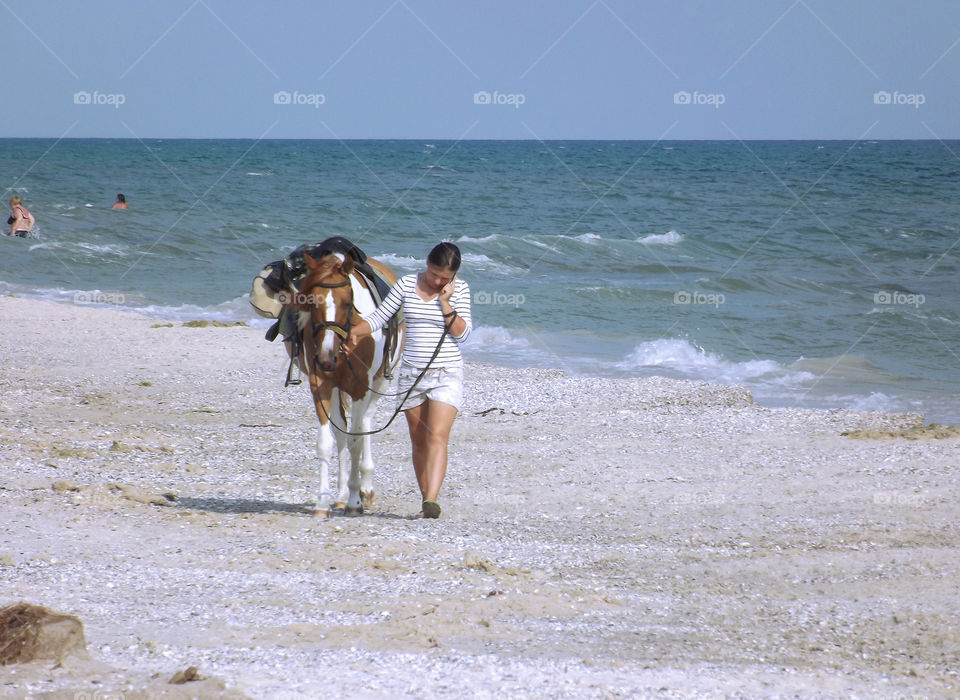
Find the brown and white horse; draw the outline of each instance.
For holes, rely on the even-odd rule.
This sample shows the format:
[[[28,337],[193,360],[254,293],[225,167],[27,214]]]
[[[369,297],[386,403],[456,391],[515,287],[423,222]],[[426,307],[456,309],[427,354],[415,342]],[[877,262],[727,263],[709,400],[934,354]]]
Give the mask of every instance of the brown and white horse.
[[[354,269],[353,258],[331,253],[316,260],[306,254],[307,273],[298,284],[298,292],[290,305],[299,310],[299,324],[302,336],[300,364],[308,371],[311,391],[320,424],[317,441],[317,448],[320,465],[320,482],[315,516],[329,518],[333,510],[343,509],[346,515],[360,515],[374,500],[373,475],[374,469],[370,435],[349,435],[344,433],[366,433],[370,431],[377,399],[387,388],[386,370],[395,366],[399,359],[403,330],[402,323],[389,357],[384,356],[385,331],[362,338],[348,358],[340,351],[353,322],[377,308],[368,281]],[[396,283],[396,275],[386,265],[369,257],[366,261],[391,284]],[[329,472],[335,445],[339,466],[336,500],[331,490]]]

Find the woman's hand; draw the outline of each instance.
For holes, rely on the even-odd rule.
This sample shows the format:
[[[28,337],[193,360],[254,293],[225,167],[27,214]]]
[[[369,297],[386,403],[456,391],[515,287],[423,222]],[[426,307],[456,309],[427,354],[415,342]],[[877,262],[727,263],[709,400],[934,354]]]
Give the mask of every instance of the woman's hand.
[[[347,339],[343,343],[341,347],[345,355],[349,356],[356,347],[360,339],[364,336],[370,334],[370,324],[365,320],[361,320],[350,328]]]
[[[439,300],[442,302],[449,302],[450,298],[451,298],[455,288],[455,280],[452,280],[442,288],[438,296]]]

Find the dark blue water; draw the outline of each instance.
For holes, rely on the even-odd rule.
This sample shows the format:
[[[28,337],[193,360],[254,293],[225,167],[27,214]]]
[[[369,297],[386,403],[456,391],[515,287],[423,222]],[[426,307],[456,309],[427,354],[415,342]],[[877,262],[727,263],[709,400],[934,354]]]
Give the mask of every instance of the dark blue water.
[[[454,239],[465,253],[462,275],[473,287],[477,329],[467,357],[501,364],[559,367],[573,373],[615,375],[663,374],[747,385],[761,403],[925,411],[929,420],[960,423],[960,163],[958,142],[540,142],[0,140],[0,167],[8,193],[19,193],[38,220],[39,239],[0,239],[0,290],[23,295],[135,309],[170,318],[256,319],[244,298],[258,269],[302,243],[343,234],[402,273],[416,270],[434,242]],[[109,210],[117,192],[127,194],[130,211]]]

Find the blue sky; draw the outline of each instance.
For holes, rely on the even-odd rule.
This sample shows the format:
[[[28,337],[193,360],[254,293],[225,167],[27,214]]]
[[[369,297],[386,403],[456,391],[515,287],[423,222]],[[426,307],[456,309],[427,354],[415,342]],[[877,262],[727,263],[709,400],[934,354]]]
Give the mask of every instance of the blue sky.
[[[268,3],[232,0],[103,1],[0,0],[5,37],[6,108],[0,115],[1,137],[580,139],[959,139],[960,1],[947,0],[759,0],[639,2],[623,0],[352,0]]]

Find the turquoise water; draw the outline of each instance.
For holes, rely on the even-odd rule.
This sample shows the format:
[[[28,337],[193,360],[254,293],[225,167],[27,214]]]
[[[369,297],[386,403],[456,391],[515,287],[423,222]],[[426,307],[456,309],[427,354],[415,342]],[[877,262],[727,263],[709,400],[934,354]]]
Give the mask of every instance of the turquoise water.
[[[0,238],[0,292],[125,308],[173,319],[214,318],[267,325],[250,311],[245,297],[256,271],[300,244],[342,234],[402,273],[415,271],[436,240],[454,240],[465,254],[461,276],[472,284],[476,329],[467,358],[511,366],[559,367],[576,374],[635,375],[659,374],[747,385],[762,404],[924,411],[929,421],[960,422],[960,159],[960,143],[927,142],[555,142],[31,140],[0,140],[0,167],[7,190],[19,193],[38,220],[38,239]],[[117,191],[127,194],[130,211],[110,211]]]

